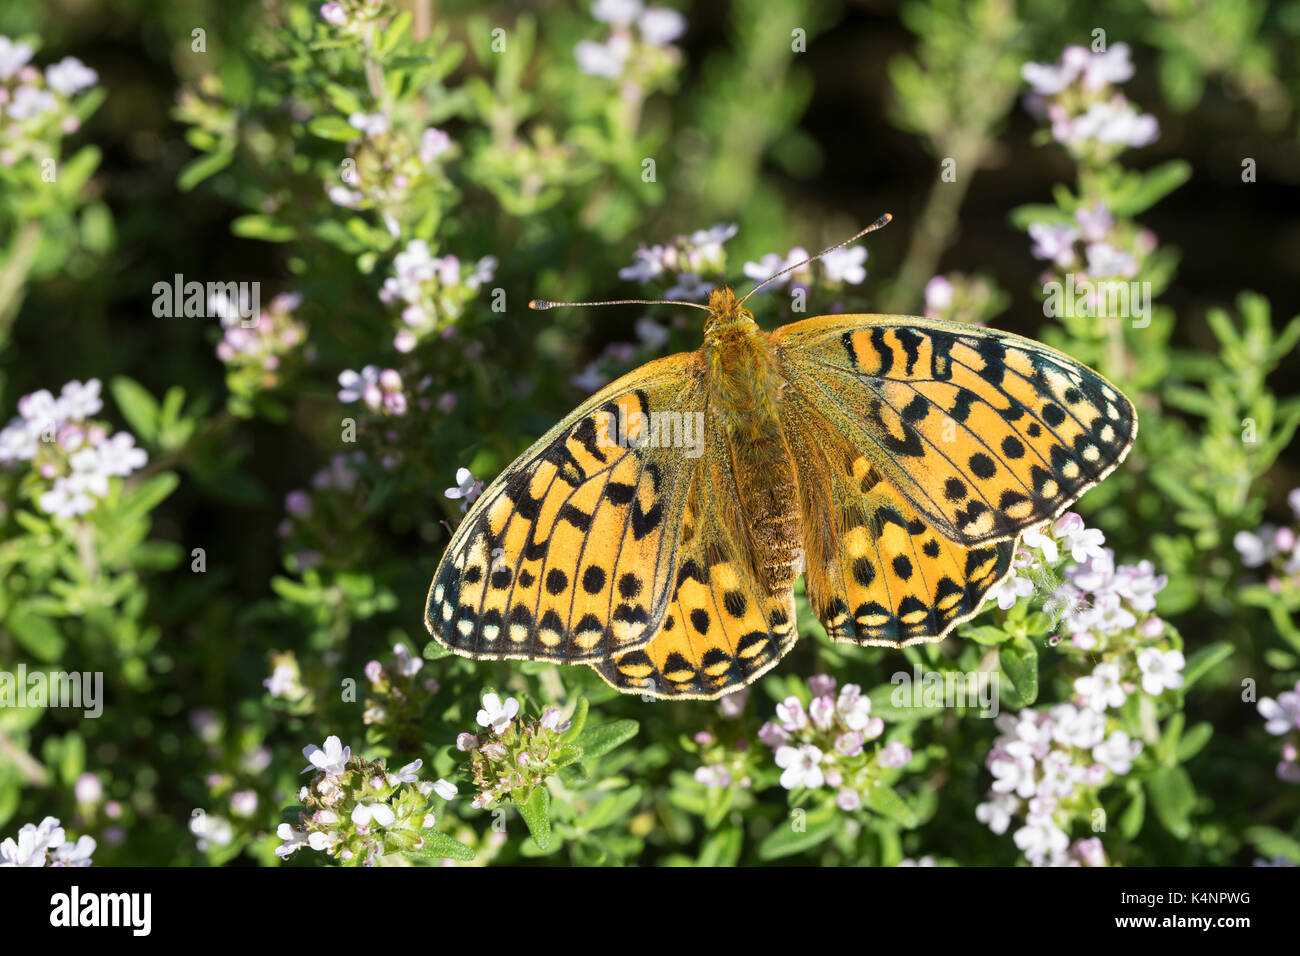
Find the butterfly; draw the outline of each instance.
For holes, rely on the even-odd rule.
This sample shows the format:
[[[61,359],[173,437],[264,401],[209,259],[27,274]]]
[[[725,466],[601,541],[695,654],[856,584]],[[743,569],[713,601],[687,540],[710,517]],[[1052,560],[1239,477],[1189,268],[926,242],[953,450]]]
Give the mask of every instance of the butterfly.
[[[1008,575],[1019,534],[1058,515],[1123,461],[1134,441],[1138,423],[1132,403],[1101,375],[1060,352],[1019,335],[935,319],[874,314],[820,315],[764,332],[729,287],[710,293],[701,349],[652,361],[601,389],[541,437],[482,493],[458,527],[433,578],[426,603],[426,624],[432,636],[454,653],[476,659],[531,659],[592,666],[614,688],[652,698],[716,699],[755,680],[778,662],[796,640],[794,584],[802,573],[810,606],[832,640],[893,648],[938,640],[979,611],[989,591]],[[580,303],[533,302],[534,309]],[[884,216],[855,239],[890,220]]]

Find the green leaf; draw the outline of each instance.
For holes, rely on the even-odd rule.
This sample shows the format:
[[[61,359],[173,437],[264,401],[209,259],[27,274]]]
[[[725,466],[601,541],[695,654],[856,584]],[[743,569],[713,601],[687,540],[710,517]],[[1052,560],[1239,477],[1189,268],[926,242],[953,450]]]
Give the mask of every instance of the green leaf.
[[[735,866],[739,859],[743,843],[743,831],[738,826],[729,826],[711,835],[704,843],[701,849],[697,865],[703,867],[728,867]]]
[[[570,727],[559,736],[560,743],[567,743],[576,739],[581,733],[586,723],[589,709],[589,703],[586,697],[579,697],[570,721]]]
[[[475,851],[467,845],[451,837],[432,829],[423,829],[418,833],[425,843],[417,850],[411,851],[408,855],[420,858],[435,859],[451,859],[463,861],[474,860]]]
[[[41,662],[52,662],[59,659],[65,649],[65,641],[57,626],[48,617],[34,612],[25,604],[19,604],[12,609],[5,619],[5,626],[25,649]]]
[[[624,719],[592,727],[586,730],[575,741],[583,750],[585,761],[599,757],[611,751],[636,735],[639,729],[639,724],[636,720]]]
[[[552,837],[552,832],[550,820],[550,794],[548,789],[544,785],[531,788],[523,800],[516,800],[520,814],[538,848],[544,851],[550,848]]]
[[[875,812],[909,829],[916,827],[918,822],[915,813],[895,790],[880,782],[867,787],[862,796],[864,805]]]
[[[204,154],[189,163],[182,169],[177,178],[177,187],[180,192],[188,192],[229,165],[235,156],[233,147],[224,145],[218,151]]]
[[[114,376],[110,382],[110,390],[119,409],[135,434],[143,443],[155,443],[158,433],[159,405],[148,391],[138,383],[125,376]]]
[[[1181,689],[1184,694],[1199,680],[1215,666],[1232,656],[1234,650],[1232,644],[1226,641],[1218,641],[1199,649],[1188,657],[1184,671],[1184,681]]]
[[[1246,828],[1243,835],[1256,849],[1262,855],[1269,858],[1282,857],[1300,865],[1300,841],[1275,828],[1263,826],[1255,826]]]
[[[1198,753],[1207,744],[1214,732],[1213,727],[1209,722],[1202,722],[1195,725],[1184,733],[1178,742],[1175,753],[1175,758],[1178,763],[1185,763]]]
[[[1012,633],[996,626],[985,625],[965,628],[962,632],[962,636],[967,637],[983,645],[992,646],[1004,643],[1013,637]]]
[[[1036,701],[1038,693],[1038,660],[1036,646],[1026,638],[1018,637],[1013,641],[1001,646],[999,650],[999,661],[1003,670],[1022,706],[1030,706]]]
[[[436,660],[448,656],[451,652],[443,645],[435,639],[432,639],[425,644],[422,653],[422,657],[429,660]]]
[[[270,242],[287,242],[297,237],[297,230],[292,226],[276,222],[272,217],[261,214],[249,214],[236,218],[231,224],[231,231],[233,235]]]
[[[578,818],[578,822],[587,833],[613,823],[622,821],[636,808],[642,797],[641,787],[634,786],[603,799],[588,811]]]
[[[839,823],[835,815],[818,811],[815,819],[810,814],[797,829],[795,820],[788,820],[779,825],[761,841],[758,851],[759,858],[763,860],[772,860],[808,851],[820,845],[832,836],[838,828]]]
[[[1134,787],[1130,801],[1121,814],[1119,821],[1119,830],[1124,839],[1131,840],[1135,838],[1141,830],[1144,820],[1146,803],[1145,792],[1139,787]]]
[[[333,141],[347,142],[361,137],[361,131],[350,124],[347,120],[340,116],[325,116],[312,119],[308,125],[309,132],[316,136]]]
[[[1180,839],[1186,838],[1191,832],[1190,814],[1195,804],[1195,791],[1190,777],[1180,765],[1160,769],[1149,777],[1146,783],[1153,809],[1161,822],[1171,834]]]

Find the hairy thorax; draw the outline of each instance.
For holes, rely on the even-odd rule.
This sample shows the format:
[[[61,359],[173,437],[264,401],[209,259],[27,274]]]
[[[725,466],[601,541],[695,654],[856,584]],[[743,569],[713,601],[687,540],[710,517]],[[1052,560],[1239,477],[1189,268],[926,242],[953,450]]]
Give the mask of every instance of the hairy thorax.
[[[730,474],[739,501],[733,523],[735,537],[746,542],[752,565],[775,595],[790,589],[796,576],[797,548],[801,538],[797,489],[792,459],[782,431],[779,412],[783,384],[768,335],[759,328],[748,311],[736,303],[730,289],[720,289],[710,295],[710,315],[704,330],[709,410],[725,440]]]

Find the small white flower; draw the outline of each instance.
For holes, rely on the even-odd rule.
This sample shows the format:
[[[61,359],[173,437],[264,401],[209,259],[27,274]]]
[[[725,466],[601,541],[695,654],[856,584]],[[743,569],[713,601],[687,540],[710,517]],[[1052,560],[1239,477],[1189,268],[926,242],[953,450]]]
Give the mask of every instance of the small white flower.
[[[118,431],[98,446],[99,469],[106,475],[124,477],[141,468],[147,463],[148,457],[145,451],[135,446],[134,436],[128,432]]]
[[[388,773],[386,777],[388,784],[392,786],[397,786],[402,783],[413,783],[418,781],[417,773],[422,766],[422,759],[418,759],[405,765],[395,772]]]
[[[686,30],[686,20],[678,11],[661,7],[649,7],[641,16],[638,23],[642,38],[651,45],[664,46],[679,38]]]
[[[582,73],[608,79],[617,79],[623,72],[630,47],[626,40],[620,41],[618,37],[612,37],[604,44],[588,40],[581,41],[574,46],[574,56]]]
[[[1020,806],[1020,802],[1013,794],[993,794],[989,800],[976,806],[975,814],[978,821],[987,825],[993,833],[1000,835],[1006,832],[1012,819],[1013,814],[1017,812]]]
[[[1276,735],[1286,734],[1293,729],[1300,729],[1300,682],[1298,682],[1295,690],[1281,693],[1276,699],[1266,697],[1259,700],[1257,707],[1259,713],[1266,721],[1265,729],[1269,734]]]
[[[9,116],[14,119],[19,121],[33,118],[55,108],[57,104],[55,96],[47,90],[39,89],[28,86],[22,86],[15,91],[7,109]]]
[[[389,827],[396,821],[396,814],[388,804],[380,802],[358,803],[351,812],[351,821],[361,827],[367,827],[373,822],[382,827]]]
[[[419,157],[423,163],[430,163],[448,151],[451,146],[450,136],[443,130],[433,127],[428,127],[422,134],[419,147]]]
[[[1171,650],[1163,653],[1158,649],[1149,647],[1139,653],[1137,661],[1143,675],[1142,682],[1143,689],[1148,695],[1157,696],[1167,689],[1175,689],[1182,686],[1184,678],[1181,672],[1185,666],[1185,657],[1179,650]]]
[[[284,842],[274,850],[275,854],[282,859],[287,858],[300,849],[307,845],[307,835],[305,831],[296,829],[286,822],[279,825],[275,834]]]
[[[364,397],[369,389],[378,387],[380,368],[376,365],[366,365],[360,372],[349,370],[342,371],[338,377],[338,382],[341,387],[338,393],[339,400],[346,403],[354,402]]]
[[[1034,591],[1034,584],[1030,579],[1013,574],[1010,574],[989,591],[986,596],[985,600],[996,600],[1000,609],[1009,610],[1020,599],[1032,595]]]
[[[388,118],[381,112],[370,114],[355,112],[349,116],[348,120],[350,125],[371,137],[379,136],[387,132],[389,128]]]
[[[1142,742],[1135,740],[1131,740],[1128,734],[1121,730],[1116,730],[1103,742],[1092,748],[1092,757],[1098,763],[1104,766],[1116,775],[1123,775],[1128,773],[1132,765],[1132,761],[1143,749]]]
[[[846,684],[841,690],[836,703],[836,710],[845,726],[854,731],[864,731],[871,721],[871,701],[869,697],[862,695],[860,686],[856,684]]]
[[[868,250],[861,246],[839,248],[826,254],[821,261],[827,277],[831,282],[842,282],[855,285],[864,281],[867,275],[864,265],[868,256]]]
[[[445,779],[440,779],[433,784],[433,791],[440,797],[445,800],[449,800],[457,795],[458,789],[456,785]]]
[[[1029,817],[1025,826],[1015,832],[1013,838],[1016,845],[1031,863],[1039,865],[1064,852],[1069,844],[1069,836],[1046,815]]]
[[[1048,564],[1055,564],[1059,557],[1056,539],[1045,533],[1045,527],[1034,527],[1023,532],[1020,541],[1026,547],[1042,551],[1044,558]]]
[[[92,862],[91,857],[97,846],[95,839],[87,835],[83,835],[74,843],[66,842],[53,851],[53,867],[89,867]]]
[[[820,765],[823,758],[822,750],[812,745],[803,745],[799,747],[783,746],[776,750],[775,761],[778,767],[785,768],[779,780],[782,787],[789,791],[799,787],[818,788],[826,781]]]
[[[16,43],[6,36],[0,35],[0,80],[8,80],[22,67],[27,64],[34,52],[32,46],[26,43]]]
[[[324,748],[319,748],[314,745],[309,745],[302,750],[303,754],[311,764],[301,772],[308,772],[314,769],[323,772],[329,776],[336,776],[343,773],[351,756],[350,748],[342,745],[339,736],[331,735],[324,741]]]
[[[638,0],[595,0],[590,9],[591,15],[596,20],[616,25],[626,25],[635,21],[642,11],[642,3]]]
[[[476,485],[481,491],[481,484],[467,468],[458,468],[456,475],[457,486],[445,489],[445,497],[455,500],[462,498],[471,503],[477,496]]]
[[[511,697],[502,702],[496,693],[488,693],[482,698],[483,708],[478,711],[476,718],[479,726],[491,728],[494,733],[499,734],[503,733],[517,714],[519,710],[519,704],[517,700]]]
[[[66,96],[71,96],[96,84],[98,80],[97,73],[75,57],[68,56],[58,63],[47,67],[45,73],[47,85],[56,92]]]
[[[1074,689],[1087,707],[1099,713],[1109,708],[1117,708],[1123,705],[1127,696],[1120,679],[1121,675],[1118,665],[1103,663],[1096,666],[1090,676],[1077,678],[1074,683]]]

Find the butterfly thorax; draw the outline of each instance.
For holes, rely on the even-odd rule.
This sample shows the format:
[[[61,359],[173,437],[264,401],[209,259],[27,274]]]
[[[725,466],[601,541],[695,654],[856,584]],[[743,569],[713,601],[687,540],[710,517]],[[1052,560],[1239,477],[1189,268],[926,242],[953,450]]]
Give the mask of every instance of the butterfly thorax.
[[[751,313],[737,302],[731,290],[725,287],[711,293],[702,349],[705,361],[709,413],[724,439],[739,507],[731,517],[735,540],[746,542],[749,563],[775,594],[793,585],[800,532],[797,491],[792,460],[782,430],[780,411],[783,381],[768,335],[757,326]]]

